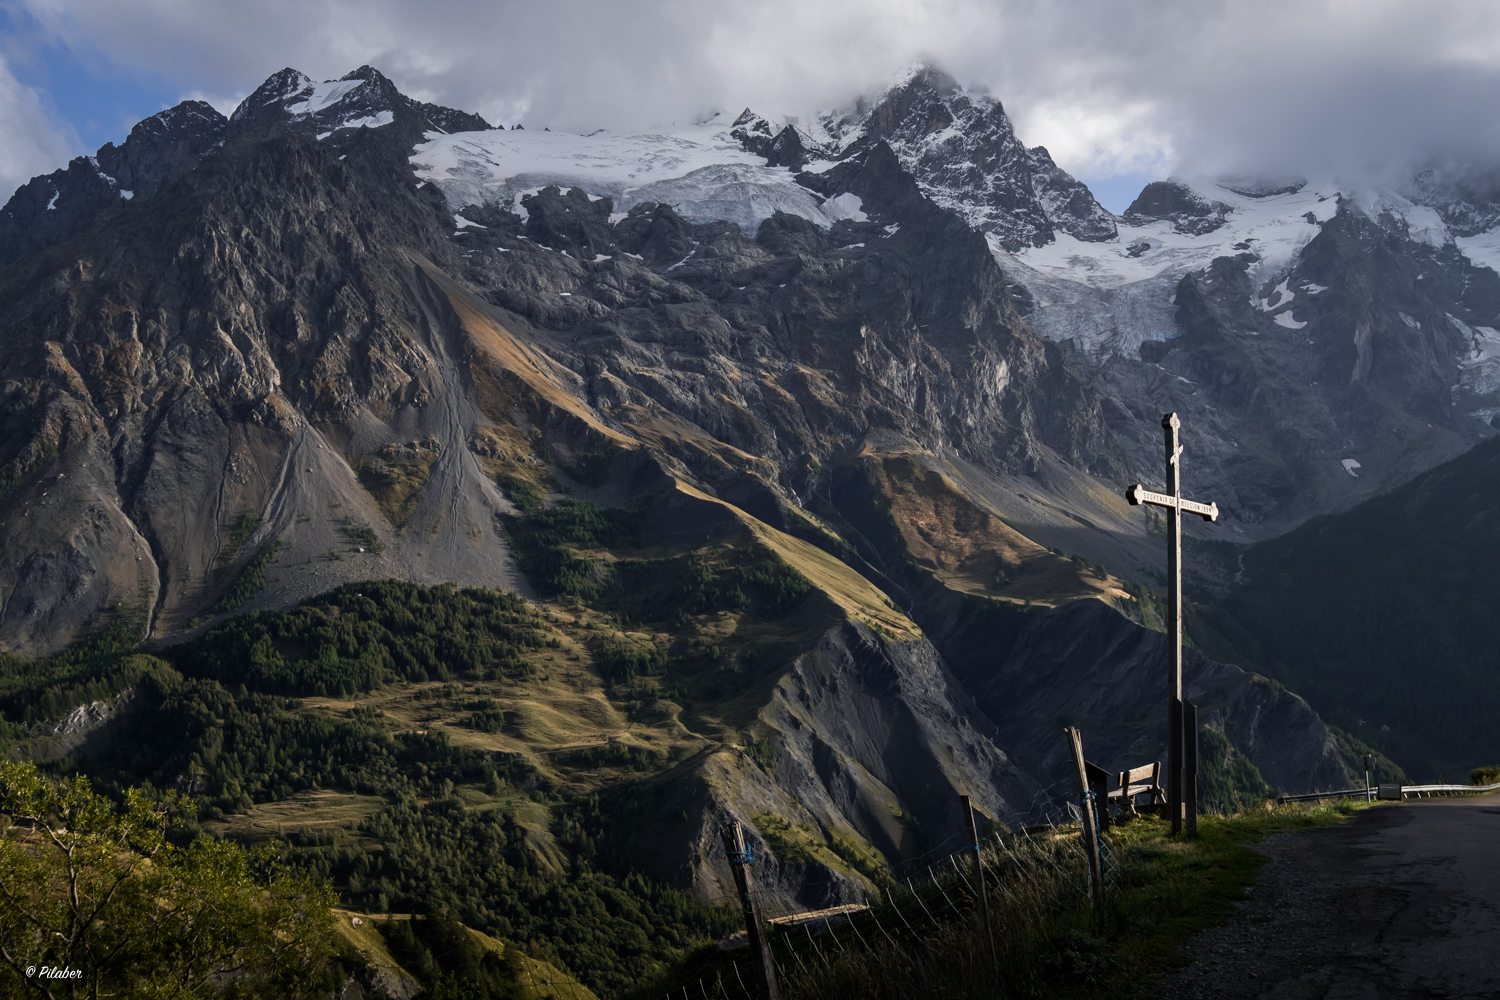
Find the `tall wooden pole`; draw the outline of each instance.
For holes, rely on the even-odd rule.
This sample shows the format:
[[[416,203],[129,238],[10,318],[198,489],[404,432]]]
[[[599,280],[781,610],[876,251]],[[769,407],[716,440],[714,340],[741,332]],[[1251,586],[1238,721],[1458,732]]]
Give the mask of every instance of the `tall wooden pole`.
[[[1087,777],[1081,741],[1081,732],[1076,728],[1070,727],[1065,730],[1074,764],[1081,796],[1082,834],[1090,871],[1091,893],[1096,910],[1102,910],[1104,905],[1104,892],[1103,873],[1094,806]]]
[[[1183,807],[1182,682],[1181,485],[1180,465],[1181,449],[1178,434],[1180,420],[1174,412],[1163,417],[1167,480],[1166,491],[1176,501],[1167,516],[1168,538],[1168,617],[1167,628],[1170,644],[1168,676],[1168,805],[1172,834],[1178,834],[1182,828],[1184,813]]]
[[[1182,644],[1182,550],[1181,517],[1184,511],[1196,514],[1211,522],[1216,521],[1219,515],[1217,504],[1183,500],[1181,493],[1181,447],[1178,436],[1181,421],[1174,412],[1162,417],[1165,445],[1167,493],[1157,493],[1146,489],[1139,483],[1127,488],[1125,495],[1131,505],[1147,504],[1163,508],[1167,513],[1168,543],[1168,611],[1166,627],[1170,643],[1167,694],[1168,721],[1167,730],[1167,807],[1173,835],[1182,831],[1185,811],[1183,671]]]
[[[1185,836],[1196,839],[1198,822],[1197,782],[1198,772],[1198,718],[1195,704],[1187,700],[1182,700],[1184,764],[1184,792]]]
[[[752,960],[761,1000],[780,1000],[776,972],[759,907],[752,890],[749,866],[754,861],[753,854],[747,849],[740,823],[732,822],[721,833],[728,861],[734,876],[746,924],[747,933],[752,953]]]
[[[980,853],[980,842],[970,796],[963,795],[961,802],[972,852],[972,863],[980,924],[979,929],[985,944],[991,967],[995,967],[997,962],[990,922],[986,890]]]

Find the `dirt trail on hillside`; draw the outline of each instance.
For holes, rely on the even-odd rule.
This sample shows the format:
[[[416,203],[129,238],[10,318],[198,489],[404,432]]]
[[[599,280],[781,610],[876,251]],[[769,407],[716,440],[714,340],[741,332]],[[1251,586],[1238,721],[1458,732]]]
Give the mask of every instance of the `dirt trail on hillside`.
[[[1362,812],[1346,826],[1273,836],[1254,848],[1271,857],[1250,893],[1251,897],[1227,924],[1194,937],[1183,951],[1195,964],[1170,975],[1155,995],[1166,1000],[1260,998],[1283,1000],[1366,998],[1500,998],[1500,796],[1390,803]]]

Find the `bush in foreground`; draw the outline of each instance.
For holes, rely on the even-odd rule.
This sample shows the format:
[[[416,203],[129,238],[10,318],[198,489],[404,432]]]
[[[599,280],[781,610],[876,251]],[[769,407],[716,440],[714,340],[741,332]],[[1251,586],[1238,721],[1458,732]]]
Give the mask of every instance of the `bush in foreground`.
[[[0,956],[0,995],[50,997],[303,997],[328,992],[333,984],[324,980],[334,948],[333,891],[301,871],[280,866],[278,844],[250,852],[232,843],[201,836],[186,847],[175,847],[167,837],[188,803],[174,795],[154,802],[138,789],[128,790],[121,808],[93,790],[85,777],[50,780],[29,764],[0,764]],[[42,978],[42,969],[64,970],[61,978]]]

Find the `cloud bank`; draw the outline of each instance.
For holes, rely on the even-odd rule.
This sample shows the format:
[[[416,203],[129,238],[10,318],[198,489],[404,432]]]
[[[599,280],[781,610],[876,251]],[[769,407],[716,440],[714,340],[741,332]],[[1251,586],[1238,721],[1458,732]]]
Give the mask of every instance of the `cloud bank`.
[[[1046,144],[1062,166],[1085,178],[1125,174],[1279,173],[1391,176],[1429,158],[1500,160],[1500,5],[1438,0],[1418,4],[1381,0],[1261,0],[1255,4],[1170,0],[1122,3],[1117,0],[718,0],[556,0],[547,4],[514,0],[266,0],[253,4],[215,0],[18,0],[50,36],[79,54],[167,78],[187,94],[214,94],[221,106],[287,64],[319,78],[337,77],[366,62],[383,70],[411,95],[481,113],[492,122],[581,131],[634,129],[742,107],[802,113],[879,90],[913,61],[924,58],[1002,99],[1027,144]],[[37,149],[46,148],[44,118],[32,117]]]

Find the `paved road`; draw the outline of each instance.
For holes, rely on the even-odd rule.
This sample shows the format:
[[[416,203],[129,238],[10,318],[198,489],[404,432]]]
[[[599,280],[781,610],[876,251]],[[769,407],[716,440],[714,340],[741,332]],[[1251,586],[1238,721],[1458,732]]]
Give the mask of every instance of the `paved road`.
[[[1165,1000],[1267,998],[1282,1000],[1349,1000],[1371,998],[1500,998],[1500,795],[1381,804],[1363,812],[1344,826],[1273,836],[1255,847],[1272,858],[1230,923],[1196,936],[1184,950],[1195,964],[1173,974],[1156,994]]]

